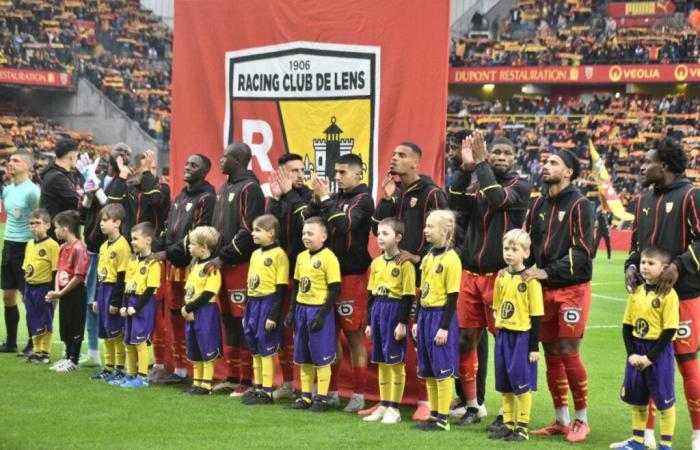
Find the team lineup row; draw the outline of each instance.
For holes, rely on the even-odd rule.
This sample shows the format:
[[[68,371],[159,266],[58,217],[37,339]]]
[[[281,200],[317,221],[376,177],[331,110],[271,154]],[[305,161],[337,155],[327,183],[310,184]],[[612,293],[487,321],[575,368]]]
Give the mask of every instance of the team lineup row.
[[[372,318],[387,307],[397,307],[396,316],[405,317],[405,301],[385,302],[387,286],[379,286],[368,299],[367,291],[374,273],[368,247],[370,231],[382,233],[379,222],[392,216],[400,220],[392,228],[399,241],[392,259],[398,267],[413,266],[420,294],[417,335],[420,375],[425,377],[430,403],[424,429],[446,428],[444,398],[448,408],[454,383],[441,383],[443,377],[459,376],[467,407],[462,423],[478,422],[476,346],[483,328],[498,329],[498,319],[510,314],[514,298],[494,318],[499,272],[508,266],[522,283],[541,282],[543,313],[538,333],[527,333],[542,340],[547,366],[547,381],[554,400],[557,421],[534,434],[565,434],[569,441],[584,440],[589,432],[586,414],[587,376],[578,351],[590,304],[591,255],[593,220],[592,207],[571,183],[580,170],[578,158],[566,150],[548,157],[543,176],[549,190],[531,202],[529,186],[512,171],[515,148],[505,137],[492,139],[488,152],[483,138],[477,134],[463,143],[461,169],[446,194],[428,178],[417,173],[421,150],[411,142],[398,145],[393,153],[389,175],[382,183],[382,196],[376,207],[362,178],[362,161],[356,155],[345,155],[336,162],[334,178],[338,193],[332,193],[327,180],[312,177],[310,189],[304,184],[302,160],[292,154],[284,155],[271,183],[273,197],[266,202],[254,175],[246,170],[251,153],[245,144],[232,144],[221,159],[222,172],[229,177],[217,194],[205,180],[210,164],[201,154],[190,157],[185,168],[185,189],[176,197],[149,260],[165,261],[161,290],[172,313],[170,320],[176,339],[196,337],[188,307],[191,287],[185,272],[193,256],[208,269],[195,273],[219,273],[222,287],[218,309],[226,331],[225,357],[230,363],[228,384],[243,384],[251,344],[251,325],[259,332],[282,329],[278,320],[242,320],[254,308],[261,318],[290,307],[289,324],[295,324],[294,362],[316,366],[318,405],[324,405],[322,384],[327,378],[333,393],[333,371],[312,358],[336,358],[309,338],[324,330],[334,303],[339,323],[350,345],[355,389],[360,401],[366,364],[364,333],[373,337],[373,359],[388,366],[379,371],[384,380],[402,378],[392,371],[391,349],[378,361],[376,334],[396,340],[405,329],[383,330]],[[678,144],[667,139],[648,154],[643,171],[648,183],[653,185],[640,202],[626,278],[631,292],[644,282],[644,250],[652,249],[648,259],[659,260],[663,271],[658,274],[652,306],[675,289],[680,299],[680,326],[674,346],[689,405],[698,397],[695,325],[698,291],[698,268],[694,238],[698,233],[695,190],[684,176],[685,154]],[[277,239],[295,272],[290,305],[259,301],[250,291],[255,282],[247,276],[256,254],[266,250],[255,235],[254,220],[264,218],[265,209],[281,224]],[[309,312],[299,297],[316,286],[305,272],[295,273],[306,257],[314,257],[306,226],[327,237],[327,252],[338,256],[340,284],[329,282],[316,312]],[[503,234],[524,225],[532,242],[521,270],[504,260]],[[197,256],[188,232],[210,223],[222,234],[210,255]],[[512,423],[514,400],[504,400],[503,417],[507,424],[494,430],[509,439],[527,439],[526,416]],[[497,349],[533,348],[529,338],[506,339],[507,333],[497,332]],[[368,418],[394,410],[395,396],[387,392]],[[204,361],[196,378],[199,390],[208,390],[209,369]],[[97,288],[97,312],[101,316],[100,297],[126,298]],[[573,394],[576,419],[571,423],[567,401],[569,388]],[[644,422],[640,438],[636,424],[634,436],[625,446],[643,445]],[[129,217],[135,208],[126,207],[120,226],[140,222]],[[519,414],[528,410],[528,401],[516,391]],[[634,357],[629,366],[643,374],[651,373]],[[127,192],[123,198],[107,194],[107,201],[130,201],[137,197]],[[253,360],[255,374],[268,364],[256,354]],[[302,370],[302,394],[309,378],[313,379],[313,369]],[[262,388],[245,399],[273,398]],[[75,152],[70,150],[56,160],[76,160]],[[654,338],[635,328],[633,339]],[[509,296],[521,292],[520,281],[507,291]],[[447,268],[461,267],[457,277],[449,277]],[[670,445],[670,435],[662,432],[662,445]],[[114,318],[119,317],[119,304],[111,306]],[[700,428],[691,408],[694,433]],[[443,210],[449,206],[456,213],[456,220]],[[628,402],[647,404],[642,395]],[[306,325],[308,342],[299,342]],[[195,354],[187,347],[189,359],[210,353]],[[661,411],[654,388],[647,386]],[[535,357],[525,350],[527,365]],[[296,404],[304,405],[310,398],[303,396]],[[449,257],[449,265],[434,261]],[[277,291],[275,298],[291,297]],[[662,330],[674,323],[662,321]],[[316,261],[307,269],[317,272]],[[116,286],[129,283],[115,278]],[[434,217],[433,232],[428,217]],[[368,300],[372,305],[366,318]]]

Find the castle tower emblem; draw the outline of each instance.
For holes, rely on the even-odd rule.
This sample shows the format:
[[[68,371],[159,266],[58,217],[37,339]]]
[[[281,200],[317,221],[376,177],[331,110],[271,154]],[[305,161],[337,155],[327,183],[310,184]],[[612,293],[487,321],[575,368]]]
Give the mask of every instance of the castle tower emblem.
[[[332,181],[334,178],[334,169],[336,161],[340,156],[351,153],[354,146],[354,138],[340,138],[343,131],[336,123],[336,118],[334,115],[331,119],[331,124],[324,130],[325,139],[313,139],[313,145],[315,153],[315,162],[314,166],[316,175],[320,177],[327,177]]]

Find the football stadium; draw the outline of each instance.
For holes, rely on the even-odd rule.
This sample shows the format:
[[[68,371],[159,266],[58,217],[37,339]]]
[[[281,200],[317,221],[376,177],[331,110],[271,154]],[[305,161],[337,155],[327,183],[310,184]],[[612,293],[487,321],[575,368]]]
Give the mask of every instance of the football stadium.
[[[481,448],[700,449],[700,5],[697,1],[587,0],[0,0],[0,205],[2,317],[0,321],[0,448]]]

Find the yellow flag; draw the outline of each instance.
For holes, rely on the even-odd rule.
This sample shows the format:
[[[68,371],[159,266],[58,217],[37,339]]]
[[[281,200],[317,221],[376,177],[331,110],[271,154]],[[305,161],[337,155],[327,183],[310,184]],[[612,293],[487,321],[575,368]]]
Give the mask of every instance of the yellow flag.
[[[600,157],[593,143],[589,139],[589,146],[592,162],[593,173],[597,184],[601,200],[614,215],[622,221],[634,221],[634,216],[626,211],[621,201],[612,184],[612,182],[605,166],[604,162]]]

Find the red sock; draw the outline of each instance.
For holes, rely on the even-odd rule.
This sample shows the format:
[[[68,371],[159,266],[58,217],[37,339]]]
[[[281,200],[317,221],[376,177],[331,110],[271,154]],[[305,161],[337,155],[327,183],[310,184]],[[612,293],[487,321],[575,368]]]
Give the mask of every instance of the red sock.
[[[364,395],[365,388],[367,375],[367,366],[361,367],[353,367],[353,393],[357,394]]]
[[[700,369],[697,358],[687,361],[679,362],[678,366],[680,373],[683,378],[684,389],[692,426],[693,430],[700,430]]]
[[[168,347],[168,324],[167,315],[162,314],[160,310],[161,304],[157,302],[157,308],[152,338],[152,345],[154,356],[154,360],[155,364],[164,364],[167,358],[169,345]]]
[[[240,376],[241,382],[251,384],[253,379],[252,362],[252,357],[251,353],[247,350],[243,349],[239,349],[240,355]]]
[[[580,410],[587,407],[587,402],[588,386],[587,373],[578,353],[573,353],[560,356],[566,369],[566,374],[573,397],[575,410]]]
[[[174,364],[176,368],[182,368],[186,367],[186,355],[185,332],[185,320],[181,315],[180,311],[171,311],[171,321],[173,333],[173,346],[172,344]]]
[[[654,400],[650,400],[648,410],[648,418],[647,420],[646,429],[651,429],[653,430],[655,426],[655,420],[656,412],[657,410],[653,401]]]
[[[555,408],[564,407],[568,406],[568,392],[569,388],[568,383],[567,376],[563,362],[560,356],[547,355],[545,356],[546,364],[546,370],[547,382],[553,401]]]
[[[280,366],[282,372],[283,382],[294,382],[293,359],[293,338],[291,333],[287,333],[285,332],[283,345],[282,350],[279,355]]]
[[[338,391],[338,381],[340,369],[340,363],[336,364],[331,365],[331,377],[329,387],[329,391],[334,392]]]
[[[477,398],[477,390],[476,375],[479,367],[477,352],[473,351],[459,354],[459,378],[465,396],[465,400],[470,401],[475,401]]]

